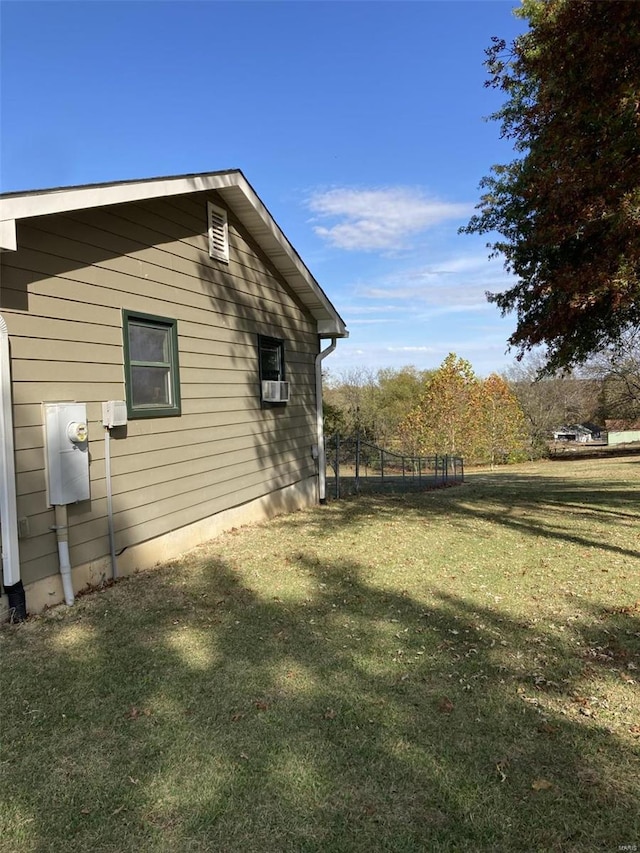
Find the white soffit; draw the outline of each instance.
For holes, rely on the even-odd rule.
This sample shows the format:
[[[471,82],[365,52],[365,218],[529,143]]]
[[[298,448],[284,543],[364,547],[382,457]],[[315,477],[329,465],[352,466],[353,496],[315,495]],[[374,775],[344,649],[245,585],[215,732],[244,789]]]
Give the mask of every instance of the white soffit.
[[[265,252],[299,298],[317,320],[319,335],[333,337],[348,337],[344,322],[324,292],[240,170],[229,171],[63,188],[23,193],[11,193],[0,196],[0,250],[13,251],[17,250],[16,220],[91,208],[208,191],[216,191]]]

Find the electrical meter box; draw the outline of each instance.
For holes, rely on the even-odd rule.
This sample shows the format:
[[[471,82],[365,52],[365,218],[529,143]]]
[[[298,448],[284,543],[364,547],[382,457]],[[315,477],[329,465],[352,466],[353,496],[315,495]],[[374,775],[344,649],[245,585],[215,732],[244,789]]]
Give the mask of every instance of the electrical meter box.
[[[43,403],[45,438],[45,457],[49,505],[60,505],[79,502],[90,498],[88,439],[86,403]]]

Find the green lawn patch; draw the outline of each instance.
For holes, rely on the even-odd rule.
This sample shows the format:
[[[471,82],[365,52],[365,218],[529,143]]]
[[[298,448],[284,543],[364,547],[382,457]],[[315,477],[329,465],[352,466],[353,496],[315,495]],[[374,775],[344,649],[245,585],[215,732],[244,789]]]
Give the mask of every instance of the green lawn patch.
[[[423,493],[372,495],[346,500],[229,533],[171,564],[128,579],[2,632],[0,848],[13,853],[191,851],[297,851],[575,851],[640,849],[640,459],[622,458],[539,463],[470,474],[464,486]]]

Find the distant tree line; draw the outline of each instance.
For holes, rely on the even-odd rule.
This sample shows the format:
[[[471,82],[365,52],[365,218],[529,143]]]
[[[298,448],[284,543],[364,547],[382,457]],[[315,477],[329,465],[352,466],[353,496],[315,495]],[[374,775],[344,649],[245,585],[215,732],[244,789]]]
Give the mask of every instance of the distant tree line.
[[[626,331],[619,344],[598,354],[578,372],[567,372],[541,377],[541,368],[545,363],[545,354],[531,355],[501,375],[493,374],[486,378],[477,377],[470,363],[451,353],[436,370],[419,370],[414,367],[387,368],[376,371],[360,368],[325,377],[325,434],[359,435],[365,440],[406,455],[456,454],[464,456],[467,461],[495,465],[547,454],[554,429],[564,425],[589,422],[603,427],[608,418],[636,420],[640,417],[640,330]]]

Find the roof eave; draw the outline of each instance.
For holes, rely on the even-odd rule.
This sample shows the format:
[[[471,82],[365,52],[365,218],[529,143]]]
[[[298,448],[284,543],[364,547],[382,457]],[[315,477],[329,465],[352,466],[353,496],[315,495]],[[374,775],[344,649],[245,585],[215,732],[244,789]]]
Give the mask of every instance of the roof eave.
[[[17,251],[16,220],[91,208],[208,191],[216,191],[265,252],[293,290],[318,323],[318,332],[321,337],[348,337],[344,322],[320,286],[240,170],[236,169],[225,171],[71,187],[21,193],[11,193],[0,196],[0,251]]]

